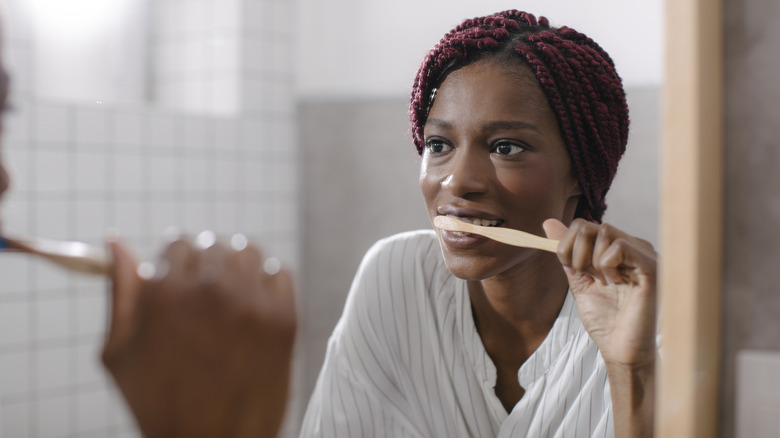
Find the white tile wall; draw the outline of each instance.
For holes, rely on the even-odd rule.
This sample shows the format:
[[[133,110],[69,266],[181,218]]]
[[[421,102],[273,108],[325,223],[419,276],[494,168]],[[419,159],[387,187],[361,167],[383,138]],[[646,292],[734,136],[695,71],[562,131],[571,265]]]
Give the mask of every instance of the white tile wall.
[[[144,139],[146,132],[146,112],[142,109],[123,109],[113,113],[114,118],[112,126],[112,143],[120,150],[126,152],[131,152],[138,151],[144,143]]]
[[[69,212],[72,212],[72,205],[65,197],[67,194],[60,195],[55,193],[54,196],[48,196],[38,202],[34,202],[34,215],[32,222],[36,229],[31,232],[37,233],[43,237],[55,239],[67,239],[71,236]]]
[[[83,432],[103,430],[109,426],[108,417],[109,419],[109,394],[107,389],[100,388],[92,391],[85,391],[79,394],[76,399],[78,413],[77,418],[78,430]]]
[[[36,414],[39,420],[33,425],[33,430],[36,430],[36,435],[42,438],[51,438],[68,436],[71,429],[69,398],[67,394],[59,394],[49,397],[43,398],[37,402],[38,405]],[[45,421],[40,420],[45,419]]]
[[[21,394],[29,393],[30,371],[30,355],[26,350],[21,352],[9,353],[4,356],[4,360],[0,362],[0,397],[5,398],[9,396],[17,396]]]
[[[39,193],[53,194],[62,196],[71,188],[69,184],[72,167],[69,165],[72,154],[65,150],[52,150],[42,149],[37,151],[36,155],[33,159],[38,170],[35,174],[34,188]]]
[[[177,134],[178,130],[177,123],[177,118],[173,115],[166,111],[154,110],[148,111],[148,125],[146,130],[147,138],[147,147],[158,151],[161,149],[172,149],[177,143]]]
[[[25,258],[21,258],[12,254],[0,254],[0,266],[2,266],[3,272],[11,272],[15,275],[6,275],[0,283],[0,300],[6,297],[17,296],[21,294],[26,294],[31,270],[31,262]],[[19,329],[15,325],[11,327]],[[0,312],[4,311],[0,307]],[[13,202],[11,199],[8,203]]]
[[[23,400],[3,404],[3,408],[0,412],[0,425],[2,425],[2,437],[24,437],[31,436],[31,432],[30,428],[31,420],[30,414],[32,410],[31,403]]]
[[[5,301],[0,308],[0,348],[6,348],[10,351],[13,351],[29,341],[30,302],[25,301]]]
[[[35,377],[36,389],[40,392],[46,392],[52,390],[66,390],[71,380],[71,364],[69,358],[68,349],[64,346],[57,346],[55,347],[40,347],[34,351],[32,359],[36,365],[35,368]],[[48,419],[48,416],[43,417]]]
[[[241,18],[242,10],[245,4],[261,2],[265,0],[161,0],[153,5],[152,12],[154,18],[153,34],[156,44],[152,55],[156,61],[154,68],[155,75],[153,89],[153,99],[163,107],[197,113],[235,115],[242,110],[240,80],[241,74],[240,65],[246,61],[239,56],[246,39]]]
[[[75,137],[74,139],[75,147],[80,150],[95,150],[102,151],[110,142],[111,131],[113,127],[111,123],[112,113],[109,109],[102,105],[93,105],[86,107],[80,107],[75,109]]]
[[[87,343],[80,345],[71,346],[71,353],[74,357],[74,362],[75,377],[73,383],[78,386],[87,387],[93,387],[102,383],[106,377],[105,372],[99,361],[99,351],[97,347],[91,343]]]
[[[70,329],[72,323],[71,319],[72,315],[70,308],[71,300],[66,297],[61,297],[52,299],[40,300],[36,303],[37,312],[35,316],[37,340],[42,342],[66,339],[72,334]]]
[[[3,229],[12,234],[79,240],[99,246],[108,227],[116,227],[142,258],[151,258],[159,251],[161,231],[173,224],[192,234],[210,228],[225,236],[241,231],[295,269],[298,265],[297,155],[294,135],[295,117],[289,83],[267,70],[291,71],[282,46],[292,44],[284,24],[266,32],[260,28],[287,18],[289,5],[280,0],[156,0],[154,46],[150,51],[157,79],[151,91],[159,105],[141,106],[34,101],[26,78],[33,72],[30,40],[13,7],[6,9],[5,23],[13,23],[3,46],[13,80],[12,100],[18,110],[7,117],[3,148],[14,179],[13,188],[3,204]],[[0,437],[138,437],[132,418],[100,365],[99,354],[107,317],[106,284],[104,279],[75,277],[45,263],[16,254],[0,254],[0,391]],[[287,431],[293,437],[304,401],[294,399]],[[248,39],[261,50],[250,55],[263,60],[251,70],[242,47]],[[275,17],[243,19],[245,9]],[[274,46],[277,54],[270,58],[265,54]],[[14,6],[26,0],[3,0]],[[253,84],[251,94],[243,88]]]

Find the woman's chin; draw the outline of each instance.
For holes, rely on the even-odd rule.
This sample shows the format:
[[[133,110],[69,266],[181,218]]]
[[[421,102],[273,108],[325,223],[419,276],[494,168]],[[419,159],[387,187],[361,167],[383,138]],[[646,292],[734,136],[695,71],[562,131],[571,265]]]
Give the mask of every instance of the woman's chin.
[[[489,252],[486,247],[479,250],[460,250],[443,247],[442,251],[444,262],[448,269],[455,277],[466,280],[483,280],[497,276],[513,278],[519,273],[528,269],[535,265],[540,266],[554,263],[560,266],[554,254],[542,251],[523,248],[516,248],[500,245]],[[502,247],[512,249],[501,251]]]
[[[476,257],[472,257],[449,254],[445,250],[444,255],[444,262],[450,272],[456,277],[465,280],[482,280],[495,275],[490,268],[489,263]]]

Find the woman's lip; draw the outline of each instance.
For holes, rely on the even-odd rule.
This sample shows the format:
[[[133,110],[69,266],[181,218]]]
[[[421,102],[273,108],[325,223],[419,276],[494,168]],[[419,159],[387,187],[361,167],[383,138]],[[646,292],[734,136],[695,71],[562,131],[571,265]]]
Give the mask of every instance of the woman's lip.
[[[493,218],[487,219],[489,218],[471,217],[465,216],[443,215],[439,215],[435,217],[441,216],[453,218],[463,222],[479,226],[500,227],[504,225],[504,219]]]
[[[489,240],[486,237],[475,234],[438,230],[443,244],[449,249],[470,249],[476,247]]]
[[[503,220],[499,217],[486,211],[470,208],[457,207],[448,205],[437,208],[437,214],[447,216],[452,216],[460,218],[480,219],[487,220]]]

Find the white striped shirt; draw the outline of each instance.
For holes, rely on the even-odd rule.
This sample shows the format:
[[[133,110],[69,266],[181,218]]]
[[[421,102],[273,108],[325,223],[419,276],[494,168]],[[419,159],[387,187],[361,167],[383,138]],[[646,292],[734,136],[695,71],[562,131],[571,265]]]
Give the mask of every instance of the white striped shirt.
[[[400,234],[377,242],[366,255],[355,278],[342,316],[329,341],[327,355],[303,422],[300,437],[614,437],[610,395],[605,365],[597,348],[581,324],[572,295],[568,294],[559,315],[545,340],[519,370],[518,379],[526,393],[508,414],[495,393],[496,368],[487,354],[474,324],[466,281],[453,277],[444,264],[439,243],[432,229]]]

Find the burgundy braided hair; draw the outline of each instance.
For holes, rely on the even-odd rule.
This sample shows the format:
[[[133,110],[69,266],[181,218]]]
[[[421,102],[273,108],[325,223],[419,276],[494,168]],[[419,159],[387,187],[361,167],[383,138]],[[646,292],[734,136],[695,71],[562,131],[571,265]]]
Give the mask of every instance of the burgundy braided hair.
[[[424,152],[423,129],[432,100],[432,92],[449,72],[479,60],[490,58],[507,65],[515,59],[530,66],[541,86],[557,119],[572,162],[572,167],[583,193],[574,216],[600,222],[606,206],[604,198],[616,173],[618,162],[626,147],[629,122],[628,109],[622,82],[609,55],[595,42],[585,35],[567,27],[551,28],[547,19],[516,10],[510,10],[491,15],[466,20],[444,36],[430,51],[419,68],[413,86],[409,111],[413,140],[419,154]]]

